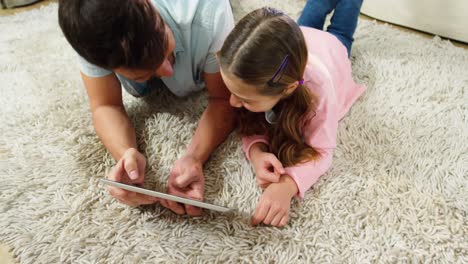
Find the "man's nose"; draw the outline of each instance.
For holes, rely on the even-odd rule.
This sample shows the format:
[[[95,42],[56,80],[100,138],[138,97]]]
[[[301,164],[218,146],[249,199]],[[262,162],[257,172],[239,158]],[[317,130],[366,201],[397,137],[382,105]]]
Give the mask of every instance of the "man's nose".
[[[157,76],[169,77],[173,75],[173,67],[171,63],[168,59],[165,59],[163,63],[161,65],[157,70],[156,75],[157,73]]]

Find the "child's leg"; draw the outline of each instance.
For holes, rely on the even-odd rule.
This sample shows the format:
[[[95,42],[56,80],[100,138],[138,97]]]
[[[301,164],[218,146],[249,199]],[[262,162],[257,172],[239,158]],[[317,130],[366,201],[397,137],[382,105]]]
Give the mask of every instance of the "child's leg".
[[[315,28],[323,31],[324,22],[327,15],[332,11],[336,4],[338,0],[308,0],[297,23],[301,26],[305,26]]]
[[[354,39],[353,38],[354,33],[357,26],[357,23],[360,12],[361,7],[363,0],[339,0],[335,8],[333,16],[331,20],[331,24],[328,26],[327,31],[332,34],[336,36],[343,44],[347,49],[349,57],[350,55],[351,47]]]

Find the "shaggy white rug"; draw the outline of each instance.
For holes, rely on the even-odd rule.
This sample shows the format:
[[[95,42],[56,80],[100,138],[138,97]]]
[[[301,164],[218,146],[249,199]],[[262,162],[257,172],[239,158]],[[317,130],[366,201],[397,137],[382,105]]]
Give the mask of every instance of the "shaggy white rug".
[[[228,215],[208,213],[199,218],[179,217],[158,206],[132,208],[121,205],[112,199],[98,181],[113,162],[94,133],[85,92],[80,81],[75,56],[59,30],[56,16],[57,4],[53,4],[41,9],[0,18],[0,241],[10,247],[20,263],[138,263],[142,262],[187,263],[229,262],[248,263],[468,263],[467,93],[468,81],[468,52],[438,38],[428,39],[369,21],[360,21],[352,58],[356,81],[367,84],[368,90],[341,123],[333,167],[306,196],[302,203],[293,203],[290,224],[283,229],[250,226],[245,215],[252,213],[260,194],[236,136],[231,136],[212,157],[205,167],[207,200],[238,209],[243,213]],[[146,100],[138,100],[126,95],[125,100],[129,112],[136,123],[141,146],[148,159],[148,186],[162,191],[173,162],[182,154],[206,102],[204,93],[183,100],[163,91]],[[237,18],[266,2],[297,17],[305,1],[237,1],[232,1]]]

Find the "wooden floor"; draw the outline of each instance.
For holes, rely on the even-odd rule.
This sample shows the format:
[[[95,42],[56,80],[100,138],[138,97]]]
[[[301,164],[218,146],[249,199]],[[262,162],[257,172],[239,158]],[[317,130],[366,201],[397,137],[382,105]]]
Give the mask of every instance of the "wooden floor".
[[[4,16],[13,15],[17,13],[27,11],[33,9],[39,8],[49,4],[58,2],[58,0],[44,0],[34,4],[22,7],[11,9],[0,9],[0,16]],[[0,240],[0,264],[11,264],[15,263],[13,259],[10,255],[7,248],[1,244]],[[423,36],[427,38],[432,38],[433,35],[403,27],[394,25],[397,29],[413,34],[417,34]],[[468,50],[468,44],[452,40],[452,43],[456,46],[461,47]],[[372,18],[361,14],[360,19],[371,20],[375,20]],[[2,157],[2,153],[6,155],[6,151],[1,149],[0,145],[0,160]],[[377,22],[380,23],[385,23],[383,22]]]

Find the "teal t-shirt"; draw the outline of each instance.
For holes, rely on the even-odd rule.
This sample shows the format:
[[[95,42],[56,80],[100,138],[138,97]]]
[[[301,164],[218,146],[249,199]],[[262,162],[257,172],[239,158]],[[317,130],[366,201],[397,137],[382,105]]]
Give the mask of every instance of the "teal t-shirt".
[[[161,79],[171,92],[178,96],[185,96],[192,92],[201,90],[204,86],[204,82],[202,78],[202,72],[213,73],[219,72],[219,65],[216,59],[216,54],[221,48],[225,39],[234,27],[234,21],[229,0],[152,0],[156,8],[164,20],[173,32],[175,38],[176,46],[174,52],[175,57],[174,74],[170,77],[162,77]],[[110,70],[99,67],[88,62],[79,56],[80,71],[84,74],[90,77],[101,77],[114,73]]]

